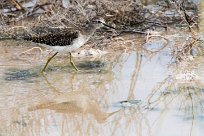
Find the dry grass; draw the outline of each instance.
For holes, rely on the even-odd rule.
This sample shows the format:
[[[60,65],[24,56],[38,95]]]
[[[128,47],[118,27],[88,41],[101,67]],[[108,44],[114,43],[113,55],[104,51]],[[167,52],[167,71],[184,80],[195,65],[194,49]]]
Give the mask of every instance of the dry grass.
[[[36,3],[25,6],[25,4],[29,3],[29,0],[23,0],[19,2],[15,0],[8,1],[2,0],[1,5],[0,3],[1,26],[4,31],[0,33],[5,37],[18,37],[30,34],[36,34],[33,26],[58,27],[82,27],[86,21],[96,16],[101,16],[111,25],[115,26],[116,30],[115,31],[103,29],[97,32],[93,39],[90,40],[87,47],[113,50],[124,50],[124,52],[138,49],[138,45],[144,50],[146,49],[142,46],[148,42],[148,38],[156,37],[166,41],[164,48],[169,44],[168,38],[175,36],[173,35],[179,31],[171,31],[172,36],[164,36],[171,28],[175,29],[184,25],[190,33],[190,37],[186,36],[186,40],[181,40],[181,43],[176,43],[172,51],[174,57],[178,60],[180,60],[187,55],[193,55],[193,48],[199,52],[203,52],[202,46],[199,46],[200,40],[194,28],[197,27],[198,17],[197,5],[181,0],[177,1],[171,0],[165,3],[162,1],[157,2],[156,6],[160,5],[160,8],[156,9],[150,6],[143,5],[143,1],[137,0],[120,0],[116,1],[112,0],[104,0],[100,1],[96,0],[67,0],[65,4],[65,0],[56,0],[52,1],[48,0],[40,0]],[[127,36],[123,33],[128,33],[135,34],[133,33],[145,34],[146,39],[138,42],[139,36]],[[149,30],[161,31],[161,34],[155,36],[155,34],[149,33]],[[160,51],[159,50],[154,52],[146,50],[145,53],[152,55]],[[11,12],[11,8],[17,9]],[[64,18],[65,22],[60,21]],[[7,8],[7,12],[3,11]]]

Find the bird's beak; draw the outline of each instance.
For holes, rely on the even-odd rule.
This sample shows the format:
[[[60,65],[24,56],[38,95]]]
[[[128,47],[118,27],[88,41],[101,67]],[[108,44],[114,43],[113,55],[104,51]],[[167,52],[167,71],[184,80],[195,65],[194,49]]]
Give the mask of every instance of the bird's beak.
[[[108,25],[104,23],[101,23],[105,26],[113,29],[117,29],[112,26]]]

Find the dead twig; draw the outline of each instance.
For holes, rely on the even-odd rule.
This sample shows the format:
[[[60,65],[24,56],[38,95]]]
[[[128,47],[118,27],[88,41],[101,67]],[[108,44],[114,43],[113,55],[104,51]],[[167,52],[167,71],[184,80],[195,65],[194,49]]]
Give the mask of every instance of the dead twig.
[[[23,10],[24,12],[28,11],[18,2],[19,1],[13,0],[12,1],[15,5],[18,10]]]

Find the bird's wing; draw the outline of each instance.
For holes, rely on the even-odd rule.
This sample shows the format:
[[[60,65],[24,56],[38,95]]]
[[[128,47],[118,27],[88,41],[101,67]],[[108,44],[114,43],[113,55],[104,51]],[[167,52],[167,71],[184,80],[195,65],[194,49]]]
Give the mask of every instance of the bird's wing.
[[[46,44],[50,46],[63,46],[72,44],[73,40],[77,38],[79,36],[79,32],[77,31],[59,31],[57,32],[57,31],[55,32],[46,34],[37,36],[33,36],[25,37],[22,39],[29,41],[31,41],[37,43]]]

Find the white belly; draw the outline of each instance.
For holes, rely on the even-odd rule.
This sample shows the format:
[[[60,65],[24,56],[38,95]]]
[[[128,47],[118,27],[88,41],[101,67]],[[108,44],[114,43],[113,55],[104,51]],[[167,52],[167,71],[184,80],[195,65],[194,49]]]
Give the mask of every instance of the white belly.
[[[80,35],[79,38],[78,38],[74,40],[72,45],[60,46],[55,45],[57,46],[49,46],[50,49],[52,49],[58,52],[70,52],[75,50],[79,48],[87,42],[89,38],[84,37],[86,36]],[[44,46],[48,47],[47,45]]]

